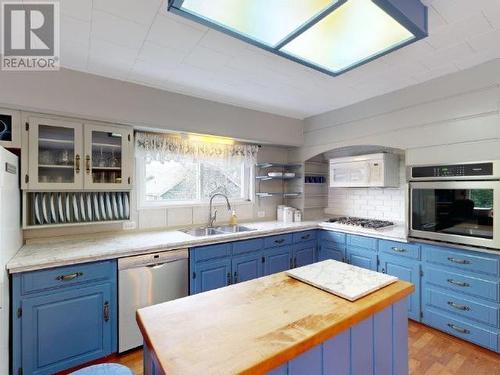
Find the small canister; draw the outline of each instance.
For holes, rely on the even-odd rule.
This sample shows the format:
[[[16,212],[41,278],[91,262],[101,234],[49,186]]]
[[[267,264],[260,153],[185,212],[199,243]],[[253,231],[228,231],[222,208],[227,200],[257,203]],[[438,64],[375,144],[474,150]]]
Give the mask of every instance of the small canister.
[[[285,207],[283,210],[283,222],[285,223],[289,223],[293,222],[294,215],[294,211],[295,209],[291,207]]]
[[[299,209],[295,210],[294,215],[294,222],[301,222],[302,220],[302,213]]]
[[[283,205],[278,205],[277,208],[277,221],[283,221],[283,214],[284,208],[287,206]]]

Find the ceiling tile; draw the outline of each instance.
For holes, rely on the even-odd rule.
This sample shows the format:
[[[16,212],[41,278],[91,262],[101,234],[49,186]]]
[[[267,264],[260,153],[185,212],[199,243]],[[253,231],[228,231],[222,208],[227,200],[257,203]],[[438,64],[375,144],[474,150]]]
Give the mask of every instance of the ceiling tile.
[[[456,60],[468,55],[474,52],[468,43],[464,42],[450,47],[441,49],[436,51],[433,55],[421,61],[430,69],[435,70],[441,67],[450,63],[450,61]]]
[[[463,0],[433,0],[431,5],[444,19],[449,24],[462,20],[476,14],[480,13],[481,9],[478,5],[477,1]]]
[[[165,80],[169,79],[173,73],[173,69],[178,65],[161,64],[138,60],[135,63],[130,73],[129,78],[136,82],[142,82],[150,84],[156,84],[156,86],[163,86]]]
[[[62,14],[60,21],[60,37],[61,41],[67,40],[68,41],[77,41],[84,44],[88,46],[88,42],[90,37],[91,23]]]
[[[149,41],[146,41],[139,52],[138,59],[144,61],[150,62],[158,64],[175,65],[180,64],[186,56],[186,52],[170,48],[157,45]]]
[[[99,10],[94,10],[92,14],[92,24],[91,35],[97,39],[106,40],[119,45],[130,48],[140,48],[144,41],[148,30],[148,26],[136,23]]]
[[[191,51],[204,35],[206,32],[206,28],[203,32],[198,28],[192,27],[176,21],[169,17],[159,14],[154,21],[147,37],[148,40],[162,46],[176,49],[187,52]]]
[[[143,24],[150,25],[151,21],[158,11],[163,0],[93,0],[93,5],[94,9],[101,10],[132,21]]]
[[[484,33],[492,29],[490,24],[481,12],[471,17],[465,18],[463,20],[456,22],[441,29],[439,33],[435,33],[430,35],[427,41],[431,46],[437,49],[448,47],[458,43],[466,39],[478,34]]]
[[[60,7],[61,13],[90,23],[91,18],[92,8],[92,0],[65,0],[60,2]]]
[[[197,46],[192,51],[185,59],[184,62],[189,65],[203,69],[210,69],[215,70],[219,67],[225,64],[231,57],[223,53],[218,52],[205,47]]]
[[[95,61],[99,59],[104,61],[109,60],[113,60],[117,62],[115,63],[126,62],[128,65],[134,62],[138,54],[138,50],[121,46],[108,41],[95,38],[91,39],[89,54],[91,58]]]
[[[65,39],[61,41],[61,57],[60,64],[65,67],[77,70],[85,71],[87,67],[88,51],[89,43],[82,43],[78,41],[74,40]]]

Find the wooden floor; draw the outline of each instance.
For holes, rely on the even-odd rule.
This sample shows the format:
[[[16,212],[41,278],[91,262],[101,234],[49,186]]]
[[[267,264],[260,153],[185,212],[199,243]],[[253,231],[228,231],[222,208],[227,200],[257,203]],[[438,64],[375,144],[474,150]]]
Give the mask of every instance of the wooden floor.
[[[500,374],[500,355],[472,344],[468,343],[426,326],[410,321],[409,328],[409,369],[411,375],[491,375]],[[120,356],[110,358],[108,362],[118,362],[127,366],[137,375],[143,375],[142,364],[142,350],[136,350]]]

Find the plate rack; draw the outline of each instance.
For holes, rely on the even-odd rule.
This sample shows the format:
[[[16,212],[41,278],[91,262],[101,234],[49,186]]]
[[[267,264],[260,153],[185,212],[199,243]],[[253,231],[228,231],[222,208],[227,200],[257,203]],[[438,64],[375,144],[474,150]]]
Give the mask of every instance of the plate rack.
[[[65,226],[119,222],[125,221],[130,219],[130,212],[131,208],[129,192],[26,192],[24,198],[25,215],[24,220],[24,228],[41,228]]]

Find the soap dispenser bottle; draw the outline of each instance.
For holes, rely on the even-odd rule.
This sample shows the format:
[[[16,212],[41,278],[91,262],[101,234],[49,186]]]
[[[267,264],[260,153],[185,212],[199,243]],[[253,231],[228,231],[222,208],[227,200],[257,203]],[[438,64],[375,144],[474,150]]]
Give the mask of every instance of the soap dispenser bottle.
[[[237,224],[237,220],[236,211],[234,210],[233,209],[232,213],[229,223],[229,225],[234,226],[238,225]]]

